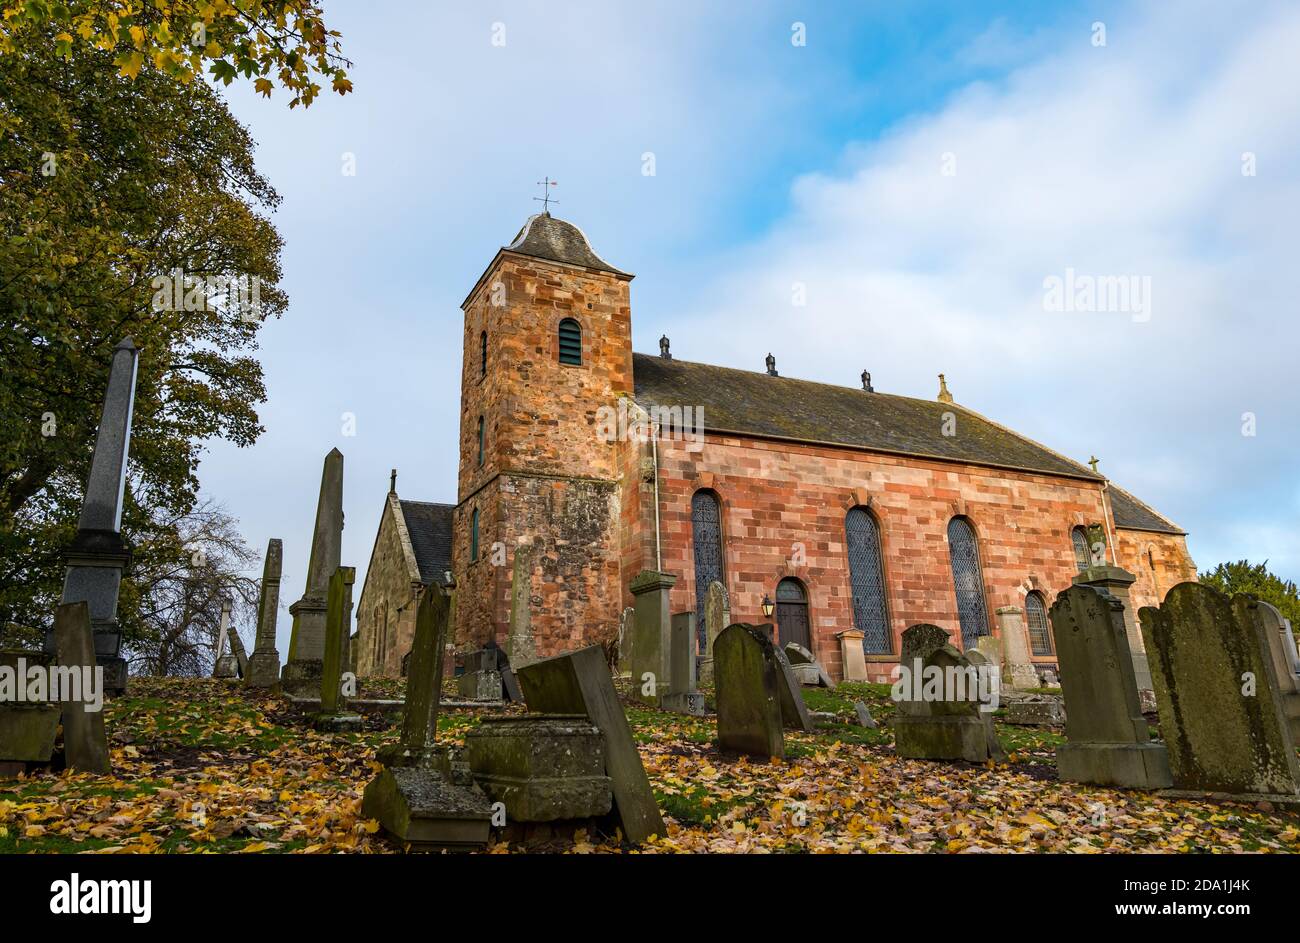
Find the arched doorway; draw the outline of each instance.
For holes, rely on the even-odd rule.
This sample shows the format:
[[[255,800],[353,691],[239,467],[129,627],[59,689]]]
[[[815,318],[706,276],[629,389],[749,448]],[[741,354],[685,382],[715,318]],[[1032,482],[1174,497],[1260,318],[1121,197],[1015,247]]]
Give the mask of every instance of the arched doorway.
[[[776,612],[779,644],[782,648],[790,642],[796,642],[811,651],[811,641],[807,597],[804,587],[797,579],[785,578],[778,584],[776,592]]]

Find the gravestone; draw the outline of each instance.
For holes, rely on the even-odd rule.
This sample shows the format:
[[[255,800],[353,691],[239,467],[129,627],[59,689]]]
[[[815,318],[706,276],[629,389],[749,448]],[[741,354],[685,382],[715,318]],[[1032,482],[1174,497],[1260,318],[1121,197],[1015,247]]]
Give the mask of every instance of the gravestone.
[[[492,802],[503,803],[509,823],[533,823],[600,818],[611,811],[613,798],[612,787],[605,769],[604,739],[600,730],[584,715],[529,714],[486,717],[465,735],[469,768],[475,781]]]
[[[1002,680],[1005,686],[1017,690],[1030,690],[1042,686],[1031,660],[1023,609],[1013,606],[997,609],[996,614],[1002,658],[1001,663]]]
[[[437,722],[450,611],[449,591],[434,583],[424,591],[417,611],[401,733],[398,743],[380,749],[376,757],[384,767],[367,786],[363,795],[362,814],[377,820],[389,835],[417,850],[470,850],[486,846],[490,836],[491,807],[485,799],[454,774],[447,752],[436,743]]]
[[[634,597],[636,614],[634,625],[631,669],[633,695],[646,703],[658,705],[661,697],[670,687],[671,616],[669,598],[671,587],[676,583],[676,576],[647,570],[640,573],[628,585]]]
[[[282,675],[282,685],[286,693],[311,696],[319,688],[324,656],[327,595],[330,580],[340,565],[341,542],[344,523],[342,503],[344,461],[342,453],[336,448],[328,453],[324,461],[305,591],[303,596],[288,608],[293,619],[288,656]]]
[[[231,679],[236,678],[238,674],[238,664],[233,652],[227,653],[228,644],[231,634],[231,628],[230,624],[232,602],[228,599],[223,599],[220,620],[218,639],[213,674],[214,678]]]
[[[858,699],[854,704],[856,718],[859,725],[867,729],[878,729],[878,724],[872,716],[866,703]]]
[[[464,671],[457,679],[458,693],[466,699],[484,701],[499,701],[503,699],[503,681],[499,666],[501,650],[491,643],[489,646],[464,654]]]
[[[635,635],[635,608],[628,607],[623,610],[620,618],[618,634],[618,670],[620,677],[631,677],[632,665],[634,658],[633,651]]]
[[[705,626],[705,650],[701,654],[698,678],[701,684],[713,683],[714,678],[713,655],[713,646],[717,638],[725,628],[731,624],[729,598],[727,591],[721,582],[715,580],[709,584],[706,595],[704,612]]]
[[[1082,571],[1073,578],[1073,583],[1092,586],[1104,590],[1119,600],[1123,608],[1127,638],[1137,686],[1140,692],[1152,690],[1152,678],[1143,633],[1138,624],[1136,608],[1131,604],[1130,589],[1136,578],[1132,573],[1120,567],[1099,563]]]
[[[840,640],[843,671],[843,681],[868,681],[868,676],[863,645],[864,633],[856,629],[851,629],[840,632],[835,636]]]
[[[361,729],[362,719],[359,714],[347,710],[347,702],[342,692],[345,651],[344,640],[351,633],[348,622],[352,589],[355,579],[355,568],[340,566],[336,570],[328,585],[326,632],[320,687],[320,711],[313,719],[313,725],[318,729],[338,732]]]
[[[765,760],[771,758],[784,759],[783,720],[779,688],[779,668],[770,634],[761,627],[737,622],[729,627],[715,639],[714,660],[719,750],[725,753],[739,753]]]
[[[815,687],[820,686],[834,691],[836,685],[824,668],[809,649],[796,642],[788,642],[784,647],[784,651],[798,681],[801,685]]]
[[[773,644],[770,650],[777,667],[778,696],[782,714],[785,724],[804,732],[813,732],[815,727],[802,696],[801,686],[783,649]],[[770,640],[773,635],[773,627],[769,624],[761,627],[766,633]]]
[[[95,706],[83,681],[80,691],[64,692],[65,697],[61,702],[65,762],[67,768],[79,772],[111,774],[108,745],[102,708],[103,698]],[[99,669],[92,641],[90,610],[85,601],[57,606],[53,628],[58,666],[63,669],[75,669],[84,675]]]
[[[1244,594],[1230,598],[1203,584],[1184,581],[1171,589],[1160,607],[1143,607],[1140,616],[1174,788],[1192,794],[1221,793],[1291,805],[1300,804],[1300,771],[1269,646],[1267,631],[1257,600]],[[1062,678],[1069,683],[1069,671]]]
[[[509,632],[506,643],[505,653],[510,664],[516,668],[528,664],[537,657],[535,640],[531,630],[531,584],[533,572],[534,547],[532,543],[523,543],[515,547],[511,587],[511,602]]]
[[[1281,612],[1269,603],[1259,600],[1259,615],[1263,621],[1276,676],[1279,681],[1279,690],[1284,712],[1293,741],[1300,742],[1300,673],[1297,673],[1296,646],[1290,622],[1282,616]]]
[[[116,693],[126,690],[127,666],[120,653],[121,631],[117,621],[116,611],[122,575],[131,558],[120,534],[139,353],[128,336],[114,348],[109,378],[76,536],[64,553],[66,572],[61,603],[84,602],[88,603],[95,663],[103,668],[105,690]],[[45,637],[45,651],[52,655],[57,650],[53,629]]]
[[[950,644],[950,634],[938,626],[919,623],[903,632],[898,681],[892,691],[899,709],[892,723],[895,733],[895,750],[899,756],[923,759],[962,759],[972,762],[1006,759],[995,735],[991,711],[981,710],[980,670],[977,664],[987,668],[987,660],[981,655],[974,661]]]
[[[643,843],[652,835],[664,836],[666,831],[632,734],[616,692],[603,649],[593,645],[573,652],[537,661],[519,670],[517,674],[530,712],[586,715],[600,730],[604,739],[605,761],[614,796],[614,814],[625,838],[633,843]]]
[[[43,698],[33,698],[29,692],[22,698],[0,698],[0,779],[11,778],[49,763],[53,757],[61,712],[59,704],[49,701],[47,689]],[[16,688],[33,667],[47,676],[54,657],[45,653],[15,650],[0,650],[0,675],[10,675]]]
[[[696,684],[697,648],[697,637],[694,612],[675,613],[671,618],[668,692],[662,694],[661,705],[666,710],[699,716],[705,713],[704,697],[699,691]]]
[[[276,635],[283,550],[281,539],[271,539],[268,545],[259,595],[257,627],[255,645],[245,677],[248,685],[255,688],[267,688],[275,686],[279,682],[280,666],[279,652],[276,648]]]
[[[1103,589],[1078,583],[1058,595],[1049,612],[1057,658],[1061,667],[1067,743],[1056,749],[1058,772],[1061,780],[1132,788],[1159,789],[1170,785],[1169,759],[1164,744],[1151,741],[1147,723],[1142,712],[1121,601]]]

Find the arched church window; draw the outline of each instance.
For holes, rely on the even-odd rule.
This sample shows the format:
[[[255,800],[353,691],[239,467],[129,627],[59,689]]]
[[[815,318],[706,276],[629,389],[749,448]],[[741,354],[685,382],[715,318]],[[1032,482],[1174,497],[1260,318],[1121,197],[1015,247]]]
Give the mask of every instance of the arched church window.
[[[696,604],[696,629],[701,653],[707,643],[706,628],[704,616],[709,585],[715,581],[725,584],[723,573],[723,558],[720,505],[717,495],[707,490],[700,490],[693,495],[691,507]]]
[[[1052,639],[1044,598],[1039,591],[1031,591],[1026,595],[1025,608],[1031,653],[1036,656],[1049,656],[1053,654]]]
[[[848,513],[845,526],[852,595],[854,626],[864,634],[863,649],[867,654],[888,654],[892,648],[888,626],[886,599],[879,528],[874,515],[864,507],[854,507]]]
[[[486,331],[482,331],[480,339],[481,355],[480,376],[485,377],[487,372],[488,340]]]
[[[969,521],[961,517],[953,517],[947,528],[951,566],[957,602],[963,645],[965,649],[974,648],[979,637],[989,634],[989,629],[981,567],[975,533]]]
[[[1091,553],[1086,529],[1081,526],[1076,526],[1070,531],[1077,569],[1081,572],[1089,568],[1091,564]]]
[[[479,514],[478,509],[474,509],[471,514],[470,551],[470,558],[471,562],[477,561],[479,554]]]
[[[571,318],[565,318],[559,324],[558,330],[559,348],[559,363],[569,365],[581,365],[582,359],[581,328],[578,322]]]
[[[478,417],[477,434],[477,463],[480,467],[484,464],[485,450],[485,421],[483,416]]]

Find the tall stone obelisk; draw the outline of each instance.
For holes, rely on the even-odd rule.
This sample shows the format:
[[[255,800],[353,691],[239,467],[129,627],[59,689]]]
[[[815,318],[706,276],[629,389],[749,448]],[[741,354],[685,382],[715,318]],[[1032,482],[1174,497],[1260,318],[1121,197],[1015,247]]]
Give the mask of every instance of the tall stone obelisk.
[[[110,373],[77,534],[63,555],[67,566],[61,603],[87,602],[89,610],[96,664],[104,669],[104,690],[119,694],[126,689],[127,665],[120,653],[122,634],[117,622],[116,609],[123,572],[131,558],[120,533],[139,352],[128,336],[114,348]],[[55,654],[55,641],[52,629],[45,637],[45,651]]]
[[[259,596],[257,631],[254,649],[245,678],[248,685],[255,688],[271,688],[279,682],[280,660],[276,644],[276,634],[283,552],[281,539],[273,538],[268,544]]]
[[[343,483],[343,455],[336,447],[325,456],[305,591],[303,596],[289,607],[293,622],[287,662],[282,673],[282,686],[286,693],[302,696],[315,696],[319,692],[323,667],[328,589],[330,580],[340,565],[342,529],[344,525],[342,501]]]

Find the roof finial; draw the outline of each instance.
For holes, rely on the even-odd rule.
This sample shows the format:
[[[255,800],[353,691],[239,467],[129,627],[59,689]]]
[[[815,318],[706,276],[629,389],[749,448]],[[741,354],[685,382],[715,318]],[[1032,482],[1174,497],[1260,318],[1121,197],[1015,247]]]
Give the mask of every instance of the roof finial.
[[[769,352],[766,358],[766,362],[767,374],[770,376],[779,376],[775,368],[775,357]]]
[[[938,376],[940,383],[940,389],[937,397],[938,401],[945,403],[953,403],[954,399],[947,386],[944,374],[940,373]]]
[[[1088,463],[1091,467],[1094,473],[1098,473],[1098,465],[1100,460],[1093,454],[1088,461]]]
[[[544,187],[544,196],[541,198],[534,197],[533,199],[544,203],[544,215],[549,216],[549,202],[559,202],[558,200],[554,200],[549,197],[549,188],[552,186],[558,186],[558,183],[547,176],[536,184]]]
[[[390,494],[396,494],[396,489],[397,469],[391,469],[390,478]]]
[[[670,350],[670,341],[666,334],[659,339],[660,355],[663,359],[673,359]]]
[[[861,373],[862,389],[868,392],[874,392],[874,389],[871,383],[871,373],[865,370]]]

